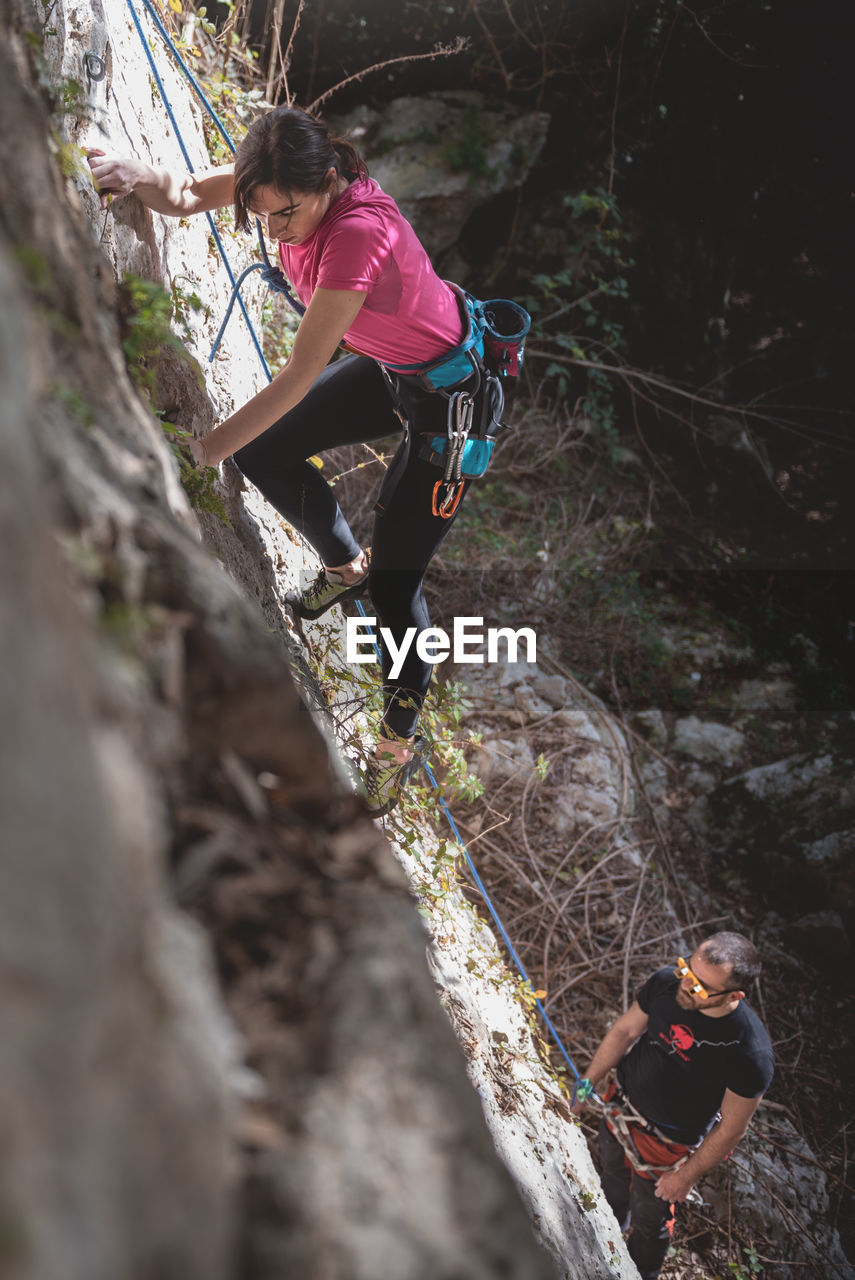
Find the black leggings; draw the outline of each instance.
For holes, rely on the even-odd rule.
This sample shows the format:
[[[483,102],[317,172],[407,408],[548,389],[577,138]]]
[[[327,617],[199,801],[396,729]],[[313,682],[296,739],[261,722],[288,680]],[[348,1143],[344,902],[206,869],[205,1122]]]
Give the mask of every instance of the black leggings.
[[[431,625],[422,583],[428,565],[457,516],[446,519],[432,515],[432,489],[442,472],[410,450],[383,374],[374,361],[362,356],[345,356],[326,368],[297,406],[234,456],[238,466],[272,504],[313,546],[326,566],[340,566],[357,558],[361,549],[321,472],[305,459],[325,449],[376,440],[395,434],[403,437],[388,473],[398,477],[387,503],[385,491],[380,493],[384,511],[376,517],[373,535],[369,589],[379,625],[388,628],[399,646],[408,626],[420,632]],[[413,643],[395,681],[390,681],[391,658],[381,644],[385,694],[384,728],[404,738],[413,736],[433,666],[419,659]],[[447,400],[438,394],[408,392],[416,429],[446,435]]]

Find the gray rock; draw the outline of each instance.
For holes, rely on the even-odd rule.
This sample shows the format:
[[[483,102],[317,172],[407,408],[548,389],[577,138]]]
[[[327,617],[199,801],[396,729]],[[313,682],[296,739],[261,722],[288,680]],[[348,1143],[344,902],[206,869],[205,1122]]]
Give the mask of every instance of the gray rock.
[[[478,776],[486,786],[496,784],[513,777],[519,782],[524,782],[534,773],[536,765],[535,756],[529,744],[523,740],[498,739],[490,737],[490,730],[485,730],[483,744],[476,748],[470,763],[470,770]]]
[[[683,783],[688,790],[694,793],[703,795],[709,792],[716,786],[718,779],[715,774],[703,769],[691,769],[684,778]]]
[[[724,785],[735,790],[742,788],[746,795],[757,801],[768,802],[791,798],[795,793],[804,794],[810,792],[818,782],[829,777],[833,772],[835,765],[833,756],[827,753],[816,756],[799,754],[750,770],[736,778],[731,779]]]
[[[812,903],[829,902],[840,908],[855,906],[855,887],[851,873],[851,855],[855,845],[855,798],[852,787],[852,761],[825,752],[818,754],[803,753],[746,771],[722,783],[692,805],[684,816],[690,827],[708,837],[715,848],[724,848],[746,859],[746,865],[765,877],[771,891],[798,896],[802,887],[812,894]]]
[[[570,696],[570,686],[567,680],[559,675],[545,675],[541,674],[536,677],[533,683],[533,687],[536,694],[547,702],[556,710],[562,708],[567,702]]]
[[[735,712],[753,713],[762,711],[780,713],[794,711],[797,695],[795,686],[792,681],[778,676],[773,676],[766,679],[747,679],[742,681],[727,701]]]
[[[555,713],[553,723],[567,729],[568,733],[578,739],[598,743],[609,740],[604,731],[602,737],[593,718],[589,715],[587,710],[580,706],[566,706]],[[617,737],[622,740],[621,734]]]
[[[499,702],[510,706],[513,698],[508,694],[519,685],[533,682],[539,674],[538,664],[525,662],[505,663],[501,662],[494,665],[475,665],[459,666],[454,670],[457,678],[486,702]]]
[[[495,196],[521,186],[545,143],[550,116],[539,112],[522,112],[507,104],[491,101],[478,91],[462,90],[421,97],[396,99],[380,112],[361,109],[333,122],[334,129],[351,135],[367,157],[373,177],[394,197],[405,216],[410,220],[431,255],[437,255],[454,244],[469,214]]]
[[[836,862],[851,857],[855,852],[855,830],[848,829],[843,831],[834,831],[819,839],[802,846],[805,857],[810,862],[819,864]]]
[[[551,718],[553,714],[553,707],[551,703],[538,696],[529,685],[518,685],[514,691],[514,704],[520,716],[521,723],[524,724]]]
[[[674,734],[674,749],[694,760],[707,761],[725,766],[731,766],[737,763],[744,749],[745,737],[740,731],[714,722],[703,722],[694,715],[677,721]]]
[[[551,827],[557,832],[563,835],[580,832],[611,822],[618,816],[619,806],[617,798],[614,794],[594,788],[580,785],[566,787],[556,798],[552,812],[548,820]]]
[[[668,738],[668,732],[663,713],[658,708],[637,712],[634,718],[641,733],[655,746],[660,749],[664,748],[667,744]]]
[[[689,828],[699,835],[706,836],[712,832],[712,817],[707,797],[703,795],[684,811],[683,818]]]
[[[742,1227],[771,1242],[770,1253],[788,1260],[783,1267],[763,1267],[763,1275],[772,1280],[790,1280],[795,1270],[833,1280],[855,1280],[855,1271],[842,1250],[838,1232],[822,1221],[829,1211],[828,1180],[810,1148],[788,1120],[775,1116],[773,1132],[766,1134],[768,1123],[761,1108],[745,1138],[741,1141],[732,1158],[715,1167],[700,1183],[701,1193],[721,1222],[728,1222],[735,1212]]]

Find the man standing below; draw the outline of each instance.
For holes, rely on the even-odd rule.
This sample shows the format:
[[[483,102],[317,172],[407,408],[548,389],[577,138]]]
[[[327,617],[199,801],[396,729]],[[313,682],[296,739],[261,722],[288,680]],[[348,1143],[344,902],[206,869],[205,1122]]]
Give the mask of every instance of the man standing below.
[[[755,1013],[745,1004],[746,991],[760,973],[760,958],[752,943],[737,933],[721,932],[701,943],[687,964],[681,957],[677,968],[660,969],[639,988],[632,1006],[612,1026],[597,1049],[578,1092],[574,1110],[579,1111],[584,1097],[600,1087],[611,1069],[617,1067],[617,1085],[607,1094],[598,1136],[604,1192],[623,1230],[631,1224],[628,1249],[644,1280],[658,1277],[673,1232],[674,1204],[685,1199],[700,1176],[726,1158],[745,1133],[754,1112],[773,1075],[774,1057],[768,1034]]]

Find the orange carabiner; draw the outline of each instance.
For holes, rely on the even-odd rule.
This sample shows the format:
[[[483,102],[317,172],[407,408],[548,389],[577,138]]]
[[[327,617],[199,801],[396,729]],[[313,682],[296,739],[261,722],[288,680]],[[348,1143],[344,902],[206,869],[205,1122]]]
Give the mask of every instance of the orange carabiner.
[[[437,481],[433,489],[432,506],[432,515],[446,519],[449,519],[454,514],[461,499],[465,482],[461,480],[455,485],[448,485],[448,492],[443,500],[439,502],[439,492],[445,481]]]

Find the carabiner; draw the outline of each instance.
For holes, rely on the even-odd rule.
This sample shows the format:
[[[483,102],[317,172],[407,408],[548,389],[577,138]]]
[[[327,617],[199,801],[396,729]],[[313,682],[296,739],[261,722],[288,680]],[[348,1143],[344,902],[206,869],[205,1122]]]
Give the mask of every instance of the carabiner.
[[[439,492],[445,482],[439,479],[435,484],[432,499],[432,515],[448,520],[454,514],[459,504],[466,483],[461,479],[455,484],[446,484],[447,491],[445,496],[440,502]]]

